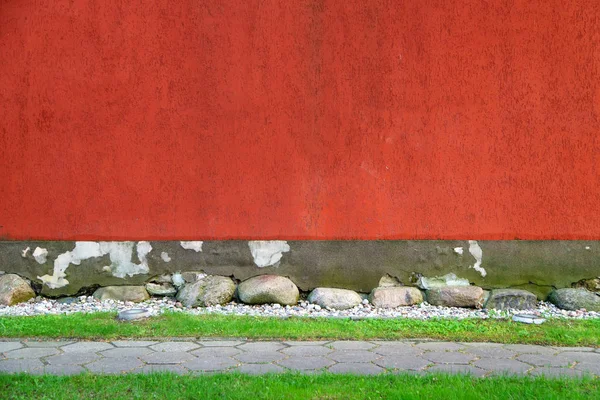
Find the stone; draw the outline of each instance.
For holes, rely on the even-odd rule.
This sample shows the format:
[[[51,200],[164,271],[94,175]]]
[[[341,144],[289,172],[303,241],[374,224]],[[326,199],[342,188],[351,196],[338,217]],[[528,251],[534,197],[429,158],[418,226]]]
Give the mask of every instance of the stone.
[[[412,287],[379,287],[374,289],[369,296],[369,300],[372,305],[378,308],[394,308],[402,306],[409,306],[422,303],[423,301],[423,297],[421,292],[418,288]]]
[[[423,276],[419,277],[417,282],[417,286],[424,290],[437,288],[449,286],[470,286],[470,283],[467,279],[459,278],[453,273],[449,273],[443,276],[430,278]]]
[[[187,271],[181,273],[181,276],[186,283],[194,283],[201,279],[205,278],[208,275],[201,271]]]
[[[316,304],[322,307],[343,310],[352,308],[362,303],[362,299],[360,295],[354,291],[345,289],[329,288],[315,288],[309,295],[307,300],[311,303]]]
[[[455,307],[480,308],[483,304],[484,293],[482,288],[475,286],[446,286],[427,290],[427,301],[432,305],[438,306]]]
[[[296,285],[289,279],[285,277],[273,275],[261,275],[249,279],[241,283],[238,287],[238,296],[241,301],[247,304],[258,304],[275,303],[283,305],[293,305],[297,304],[299,297],[299,291]]]
[[[486,303],[485,308],[502,310],[511,309],[526,310],[535,309],[537,305],[537,296],[529,291],[518,289],[493,289]]]
[[[402,282],[397,278],[389,275],[390,274],[385,274],[387,275],[382,276],[379,281],[378,287],[392,287],[403,286]]]
[[[4,305],[9,306],[23,302],[35,297],[35,293],[29,284],[21,277],[15,274],[6,274],[1,276],[0,277],[0,305]]]
[[[561,309],[570,310],[586,309],[588,311],[600,312],[600,296],[592,292],[582,288],[565,288],[563,289],[558,289],[554,291],[549,295],[548,300]]]
[[[186,283],[177,295],[177,300],[181,302],[185,307],[202,307],[225,304],[231,301],[236,289],[235,283],[230,278],[221,276],[211,275],[192,283]]]
[[[101,301],[111,300],[137,302],[141,302],[149,299],[150,297],[144,286],[108,286],[97,289],[93,294],[93,297]]]
[[[146,283],[146,289],[150,295],[155,296],[175,296],[177,293],[177,289],[170,283]]]
[[[575,288],[584,288],[590,291],[595,292],[600,292],[600,277],[597,278],[580,280],[572,286]]]

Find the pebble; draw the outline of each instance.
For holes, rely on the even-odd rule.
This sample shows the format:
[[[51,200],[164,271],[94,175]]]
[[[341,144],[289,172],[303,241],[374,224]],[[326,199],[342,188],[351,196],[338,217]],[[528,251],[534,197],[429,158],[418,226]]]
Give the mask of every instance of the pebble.
[[[377,309],[367,302],[348,310],[327,310],[304,301],[293,307],[283,307],[277,304],[269,305],[248,305],[232,302],[225,305],[219,305],[202,308],[185,308],[173,298],[153,298],[142,303],[127,303],[111,300],[101,302],[90,296],[82,296],[69,303],[62,302],[52,299],[39,298],[32,302],[21,303],[13,306],[0,306],[0,316],[28,316],[46,314],[50,315],[80,313],[109,312],[116,312],[134,308],[148,308],[154,316],[166,312],[181,312],[194,315],[216,314],[225,315],[242,315],[284,318],[295,317],[315,317],[348,318],[355,320],[374,318],[405,318],[425,320],[435,318],[448,318],[461,319],[468,318],[491,319],[509,319],[515,314],[533,314],[545,318],[574,319],[585,319],[600,318],[600,313],[582,310],[574,311],[561,310],[552,304],[544,302],[539,302],[537,308],[533,310],[508,310],[504,311],[467,309],[461,308],[432,306],[426,303],[422,303],[418,305],[391,309]]]

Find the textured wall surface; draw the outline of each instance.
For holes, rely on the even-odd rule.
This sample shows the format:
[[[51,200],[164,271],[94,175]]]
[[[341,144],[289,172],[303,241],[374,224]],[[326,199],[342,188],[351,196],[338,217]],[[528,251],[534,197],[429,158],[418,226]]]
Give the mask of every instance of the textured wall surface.
[[[0,238],[57,240],[264,239],[436,239],[600,239],[600,2],[592,0],[435,1],[431,0],[159,1],[0,0]]]

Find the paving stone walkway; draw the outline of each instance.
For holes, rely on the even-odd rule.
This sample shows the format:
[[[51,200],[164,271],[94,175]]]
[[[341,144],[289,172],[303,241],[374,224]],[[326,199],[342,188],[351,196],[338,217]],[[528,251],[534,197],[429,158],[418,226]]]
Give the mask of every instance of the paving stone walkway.
[[[467,373],[477,376],[504,374],[559,376],[589,376],[600,377],[600,349],[579,347],[575,348],[548,347],[529,345],[508,345],[484,343],[464,343],[421,341],[326,341],[318,342],[219,340],[123,341],[110,342],[6,340],[0,342],[0,372],[27,372],[37,374],[75,374],[84,372],[114,374],[125,373],[145,373],[157,371],[169,371],[177,373],[195,373],[235,371],[251,374],[289,371],[370,374],[403,372],[420,373],[438,372]]]

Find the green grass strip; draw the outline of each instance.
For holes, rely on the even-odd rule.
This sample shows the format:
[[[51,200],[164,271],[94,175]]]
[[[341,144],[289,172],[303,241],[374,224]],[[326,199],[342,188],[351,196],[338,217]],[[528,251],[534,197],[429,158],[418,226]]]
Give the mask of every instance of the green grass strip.
[[[81,375],[68,377],[20,375],[0,375],[0,392],[3,398],[10,399],[214,399],[427,399],[520,399],[592,399],[600,397],[600,379],[555,379],[520,377],[496,377],[483,379],[458,375],[428,375],[424,376],[402,375],[361,376],[321,374],[311,375],[285,374],[254,376],[235,374],[200,375],[194,376],[188,375],[180,376],[162,373],[147,375]]]
[[[299,318],[282,319],[262,317],[211,315],[196,316],[179,313],[171,313],[137,322],[118,322],[113,313],[77,314],[67,315],[49,315],[30,317],[0,317],[0,337],[11,338],[57,338],[100,339],[189,337],[206,338],[213,337],[228,338],[308,340],[337,339],[346,340],[427,338],[452,341],[514,343],[567,346],[600,346],[600,319],[588,320],[564,320],[552,319],[541,325],[528,325],[505,320],[456,319],[437,319],[425,321],[410,319],[375,319],[353,321],[349,319]]]

